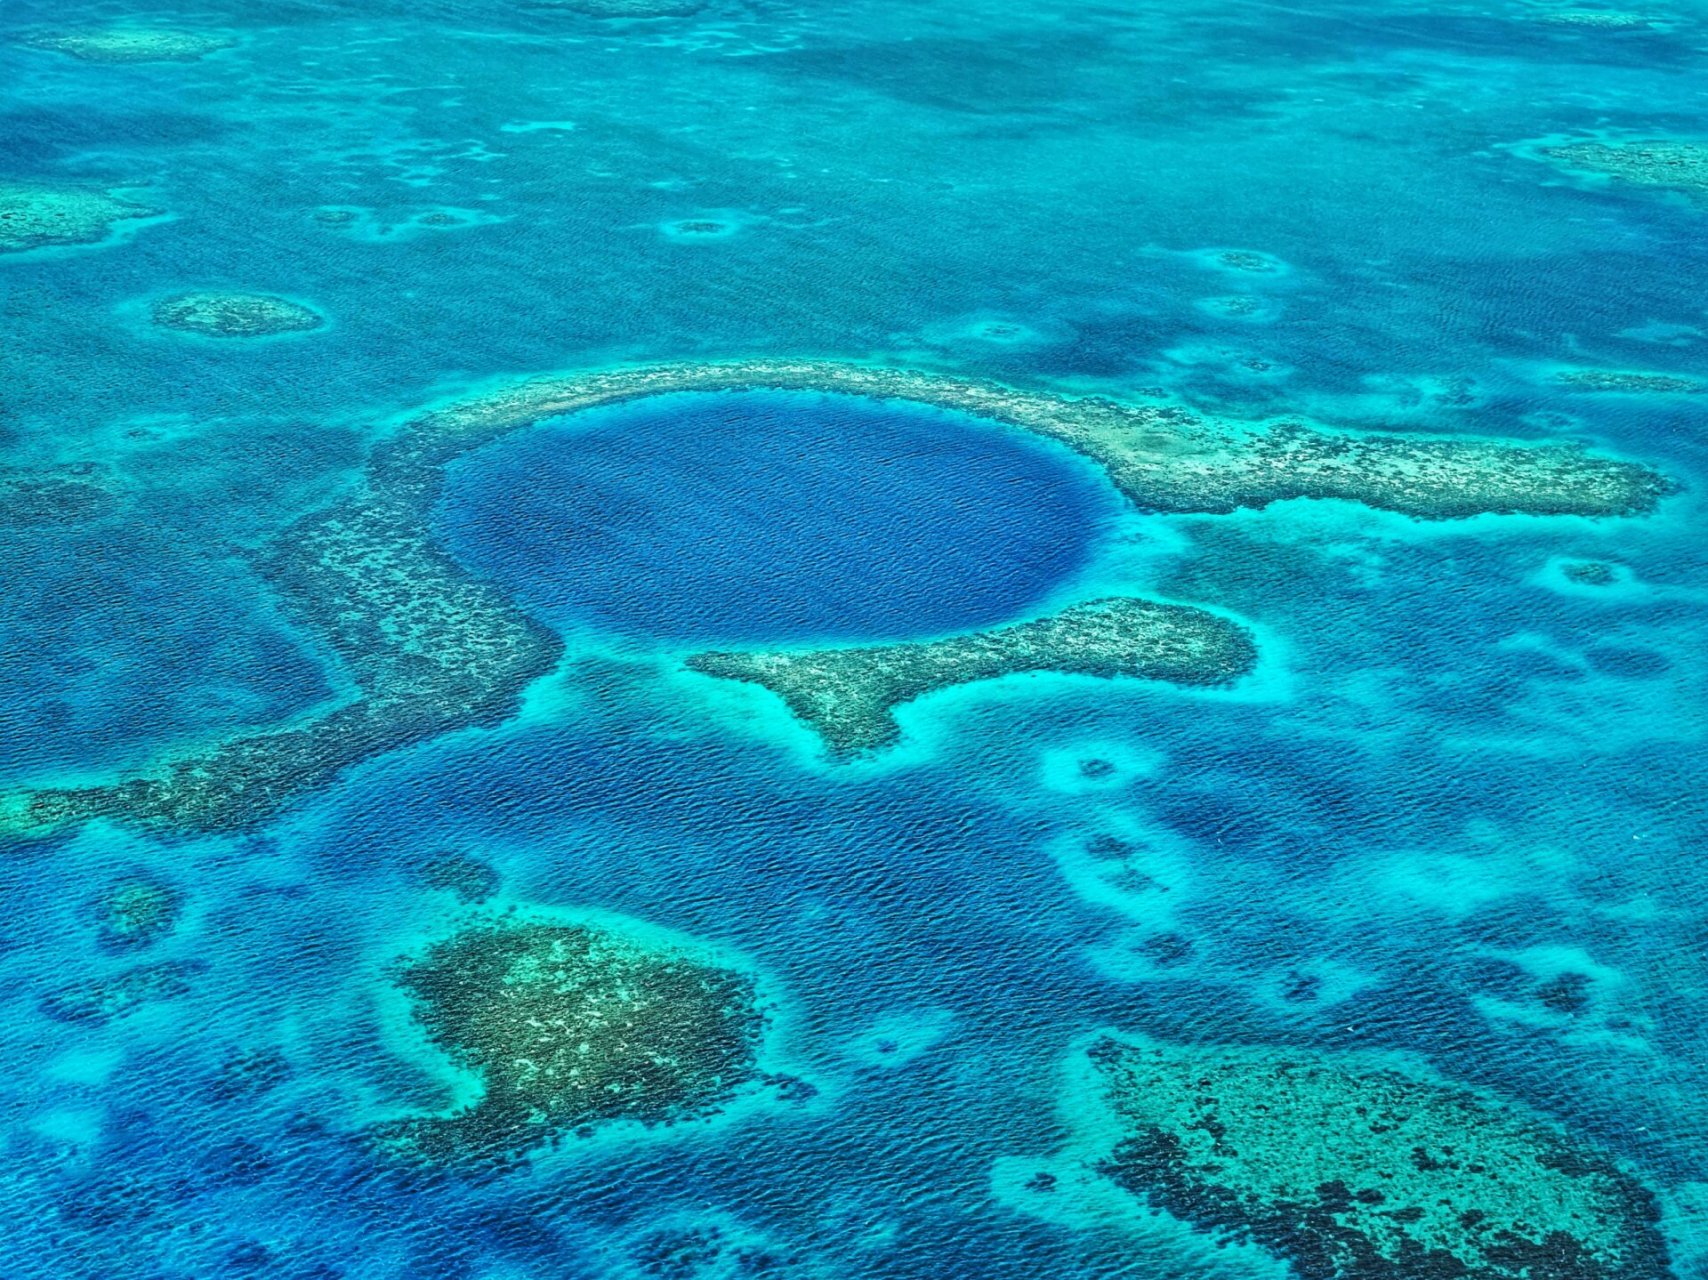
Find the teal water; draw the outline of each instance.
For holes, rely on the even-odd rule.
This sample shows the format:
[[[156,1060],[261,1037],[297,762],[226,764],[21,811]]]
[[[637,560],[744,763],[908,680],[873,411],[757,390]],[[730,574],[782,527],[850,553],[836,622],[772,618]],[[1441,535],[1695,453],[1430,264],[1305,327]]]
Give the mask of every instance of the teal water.
[[[562,3],[214,0],[194,6],[15,0],[0,11],[0,179],[111,186],[161,214],[104,242],[0,255],[0,464],[95,484],[106,497],[41,518],[0,493],[0,787],[100,778],[349,696],[349,674],[278,607],[250,552],[358,483],[368,452],[420,408],[521,375],[656,361],[812,356],[873,360],[1059,392],[1170,401],[1237,418],[1303,415],[1337,427],[1580,441],[1662,469],[1681,489],[1643,519],[1482,517],[1429,524],[1333,501],[1201,517],[1136,512],[1079,457],[945,412],[764,393],[643,403],[545,423],[458,460],[433,527],[451,555],[567,638],[567,654],[510,719],[377,756],[250,832],[204,835],[100,822],[2,848],[0,1276],[301,1278],[1279,1276],[1275,1259],[1119,1203],[1041,1204],[1018,1187],[1068,1142],[1060,1063],[1087,1031],[1113,1026],[1165,1040],[1400,1054],[1552,1117],[1655,1189],[1674,1276],[1708,1270],[1708,758],[1702,750],[1708,621],[1702,396],[1570,390],[1554,374],[1587,367],[1707,379],[1708,211],[1683,195],[1574,178],[1525,153],[1538,138],[1708,138],[1708,24],[1683,0],[1645,6],[1630,29],[1548,24],[1546,4],[841,4],[716,0],[693,12],[616,19]],[[373,1122],[451,1106],[459,1086],[408,1025],[395,967],[466,914],[421,868],[449,851],[489,864],[503,904],[622,914],[744,957],[776,992],[775,1053],[810,1090],[715,1121],[576,1139],[495,1176],[399,1170],[362,1140]],[[774,698],[683,671],[694,647],[937,637],[1117,590],[1217,608],[1255,629],[1260,668],[1231,691],[1040,676],[958,687],[902,709],[903,745],[870,761],[832,765]],[[322,329],[259,340],[181,335],[150,324],[156,300],[210,288],[281,295],[325,316]],[[229,35],[201,61],[103,65],[28,45],[34,35],[126,19]],[[143,876],[182,900],[170,933],[131,949],[104,944],[93,903],[114,884]],[[53,993],[163,961],[183,965],[181,989],[117,1018],[68,1020]],[[1146,849],[1143,878],[1116,879],[1095,852],[1110,837]],[[1563,572],[1586,560],[1614,566],[1600,587]]]

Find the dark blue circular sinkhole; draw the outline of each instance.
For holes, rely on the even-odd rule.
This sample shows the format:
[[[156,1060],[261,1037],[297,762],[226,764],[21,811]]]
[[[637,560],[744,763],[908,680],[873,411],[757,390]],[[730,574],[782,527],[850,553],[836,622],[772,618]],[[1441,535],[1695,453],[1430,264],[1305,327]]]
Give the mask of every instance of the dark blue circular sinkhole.
[[[1084,565],[1100,528],[1117,510],[1117,499],[1096,470],[1064,449],[971,416],[912,403],[817,393],[752,391],[664,395],[565,417],[507,436],[455,462],[449,470],[437,530],[456,559],[551,624],[590,625],[626,635],[692,643],[894,639],[990,625],[1024,613]]]

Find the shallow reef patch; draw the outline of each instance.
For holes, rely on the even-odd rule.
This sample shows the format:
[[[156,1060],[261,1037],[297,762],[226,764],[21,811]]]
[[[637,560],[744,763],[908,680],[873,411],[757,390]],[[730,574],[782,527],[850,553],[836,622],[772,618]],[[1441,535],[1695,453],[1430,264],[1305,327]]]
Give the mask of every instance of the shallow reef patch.
[[[1051,617],[929,642],[812,650],[706,652],[689,657],[687,666],[706,675],[758,683],[780,696],[796,716],[817,731],[835,756],[848,756],[894,744],[902,735],[893,708],[940,688],[1021,673],[1042,671],[1102,677],[1130,676],[1202,688],[1227,684],[1248,673],[1256,662],[1256,646],[1244,627],[1204,610],[1118,596],[1077,604]]]
[[[1486,513],[1602,517],[1646,514],[1675,486],[1655,470],[1567,445],[1330,431],[1293,420],[1268,423],[1212,419],[1178,407],[1137,406],[1094,397],[1075,399],[956,377],[848,362],[783,359],[623,368],[522,381],[470,396],[406,421],[373,450],[359,489],[285,528],[250,557],[287,618],[340,659],[355,697],[272,730],[244,733],[107,785],[45,787],[0,794],[0,833],[36,835],[95,818],[200,832],[251,829],[360,761],[450,732],[501,723],[515,712],[522,689],[557,666],[564,642],[499,591],[473,577],[438,546],[428,529],[449,462],[507,433],[586,409],[675,392],[801,390],[913,401],[954,410],[1057,441],[1095,462],[1135,508],[1154,513],[1225,513],[1297,498],[1336,498],[1434,521]],[[1108,647],[1123,624],[1157,623],[1159,635],[1220,637],[1230,678],[1243,650],[1232,624],[1208,614],[1131,601],[1021,636],[1071,645],[1099,637],[1075,669],[1096,673],[1124,662],[1201,682],[1215,665],[1204,654],[1119,655]],[[907,689],[974,678],[948,675],[962,659],[991,671],[1025,669],[1013,637],[990,632],[926,654],[902,650],[915,675],[882,679],[890,704],[917,695]],[[893,739],[889,715],[851,707],[833,732],[853,750]],[[731,671],[754,658],[729,659]]]
[[[56,1021],[100,1026],[152,1003],[183,997],[192,991],[191,979],[208,967],[201,961],[163,961],[133,967],[107,977],[79,981],[59,988],[46,995],[41,1002],[42,1012]]]
[[[1252,1241],[1289,1262],[1303,1280],[1417,1280],[1450,1275],[1495,1280],[1631,1280],[1669,1275],[1654,1196],[1606,1156],[1570,1138],[1554,1124],[1493,1096],[1460,1087],[1411,1066],[1310,1051],[1168,1044],[1103,1034],[1076,1055],[1072,1106],[1085,1123],[1085,1157],[1100,1176],[1138,1198],[1218,1236]]]
[[[409,1117],[377,1127],[374,1137],[384,1149],[430,1163],[505,1163],[544,1143],[620,1120],[656,1126],[714,1114],[740,1092],[768,1081],[760,1063],[767,1018],[753,976],[735,965],[707,958],[652,933],[599,923],[510,917],[468,923],[404,967],[399,983],[414,1003],[414,1017],[428,1039],[461,1069],[476,1074],[484,1087],[474,1105],[448,1115]]]
[[[502,886],[502,875],[489,863],[477,857],[452,851],[433,854],[419,866],[420,882],[432,889],[449,892],[462,904],[471,905],[483,902],[497,893]]]
[[[176,889],[150,877],[138,875],[126,878],[110,886],[92,903],[91,913],[98,930],[98,942],[105,951],[122,951],[143,948],[172,932],[182,911],[183,897]]]
[[[1673,191],[1683,195],[1699,206],[1708,206],[1708,144],[1683,140],[1602,141],[1586,140],[1537,147],[1535,155],[1564,169],[1605,177],[1625,186]]]
[[[1559,566],[1561,574],[1572,583],[1585,586],[1611,586],[1620,580],[1618,569],[1614,565],[1601,561],[1568,561]]]
[[[324,318],[309,307],[272,295],[235,292],[202,291],[176,295],[156,302],[151,309],[151,319],[156,326],[181,332],[221,338],[252,338],[313,331],[324,326]]]
[[[94,244],[106,239],[117,222],[158,216],[161,211],[122,199],[101,188],[81,185],[63,185],[0,179],[0,253],[29,251],[54,246]]]
[[[27,41],[32,47],[64,53],[87,62],[111,64],[126,64],[169,61],[193,62],[236,43],[230,35],[174,29],[125,26],[113,26],[43,34]]]
[[[1597,370],[1581,370],[1557,374],[1553,380],[1573,391],[1610,392],[1633,394],[1653,393],[1664,394],[1698,394],[1708,390],[1708,383],[1675,375]]]
[[[77,526],[101,519],[113,513],[118,505],[118,498],[94,464],[73,464],[38,468],[0,467],[0,529],[38,529]]]

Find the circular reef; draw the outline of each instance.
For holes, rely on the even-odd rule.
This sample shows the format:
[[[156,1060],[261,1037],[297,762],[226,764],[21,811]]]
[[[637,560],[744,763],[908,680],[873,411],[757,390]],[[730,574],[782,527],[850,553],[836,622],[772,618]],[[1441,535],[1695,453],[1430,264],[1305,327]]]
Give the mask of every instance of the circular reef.
[[[1250,422],[1097,397],[1076,398],[958,377],[854,362],[771,359],[619,368],[529,380],[489,389],[407,420],[375,447],[359,485],[289,526],[253,553],[253,565],[290,621],[337,658],[356,696],[330,709],[168,758],[157,768],[101,785],[24,787],[0,794],[0,835],[40,836],[94,818],[195,833],[254,829],[358,762],[453,731],[501,723],[515,713],[524,687],[557,668],[566,644],[505,591],[475,575],[441,546],[432,531],[450,463],[511,432],[597,408],[683,392],[828,392],[949,409],[1067,446],[1101,469],[1116,492],[1141,512],[1221,515],[1286,500],[1340,499],[1426,521],[1486,514],[1629,517],[1647,514],[1677,486],[1653,468],[1560,443],[1341,431],[1294,418]],[[1243,628],[1204,609],[1104,600],[1066,608],[1055,619],[973,633],[944,648],[919,645],[896,655],[902,679],[880,678],[884,648],[828,660],[811,651],[781,662],[753,653],[714,653],[694,664],[702,671],[774,687],[837,748],[858,751],[894,740],[886,709],[935,685],[1037,669],[1026,652],[1036,640],[1058,648],[1068,670],[1215,685],[1238,675],[1249,644]],[[804,688],[823,673],[829,719]]]
[[[195,61],[236,43],[230,36],[191,31],[140,27],[114,26],[53,33],[36,37],[28,42],[34,47],[64,53],[84,61],[111,64],[125,64],[168,61],[183,62]]]
[[[654,1126],[713,1115],[742,1092],[769,1081],[760,1064],[767,1019],[753,977],[738,967],[705,958],[640,926],[510,917],[471,922],[405,966],[400,985],[414,1003],[414,1017],[432,1044],[483,1085],[477,1102],[445,1116],[413,1116],[379,1126],[373,1135],[385,1150],[433,1164],[506,1164],[543,1144],[620,1120]]]
[[[99,188],[0,180],[0,252],[22,252],[46,247],[97,243],[109,237],[115,224],[124,220],[158,216],[160,211],[121,199]]]
[[[152,308],[152,321],[157,326],[181,332],[221,338],[254,338],[312,331],[325,325],[323,317],[308,307],[273,295],[226,292],[192,292],[158,301]]]
[[[1604,1155],[1575,1141],[1556,1126],[1500,1099],[1386,1062],[1314,1052],[1161,1043],[1103,1035],[1075,1063],[1081,1079],[1070,1101],[1088,1136],[1086,1153],[1096,1173],[1147,1203],[1217,1234],[1249,1239],[1290,1262],[1302,1280],[1656,1280],[1670,1273],[1653,1194]]]

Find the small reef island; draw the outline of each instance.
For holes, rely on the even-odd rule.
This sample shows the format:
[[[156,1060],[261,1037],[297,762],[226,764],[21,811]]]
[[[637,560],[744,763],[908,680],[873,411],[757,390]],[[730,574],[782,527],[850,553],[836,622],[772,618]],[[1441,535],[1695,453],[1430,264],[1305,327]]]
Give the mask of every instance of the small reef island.
[[[1136,508],[1155,513],[1226,513],[1289,499],[1341,499],[1430,521],[1490,513],[1619,517],[1647,514],[1674,485],[1646,466],[1566,446],[1459,437],[1345,433],[1297,421],[1249,422],[1212,418],[1181,408],[1062,396],[900,368],[823,360],[757,360],[629,368],[531,380],[473,396],[409,420],[374,449],[359,489],[294,523],[253,553],[253,562],[289,618],[339,656],[357,696],[278,728],[244,733],[109,785],[44,786],[0,795],[0,835],[36,836],[94,818],[194,832],[249,830],[359,761],[449,732],[500,723],[514,713],[523,687],[556,667],[564,642],[503,593],[477,579],[438,546],[429,529],[449,462],[509,432],[596,407],[678,392],[781,390],[834,393],[925,403],[1054,440],[1093,461]],[[1173,672],[1193,684],[1218,683],[1239,671],[1249,642],[1207,612],[1106,606],[1012,632],[888,650],[909,674],[849,676],[862,659],[819,660],[867,705],[915,696],[927,686],[1042,666],[1022,658],[1022,650],[1046,639],[1069,670]],[[863,711],[831,733],[850,742],[888,740],[887,704],[882,722]],[[763,658],[722,656],[727,671],[754,680]],[[802,664],[792,676],[767,676],[799,686],[813,668]]]
[[[202,291],[177,295],[154,303],[150,316],[156,326],[182,332],[220,338],[254,338],[312,331],[323,327],[325,321],[318,313],[303,305],[272,295],[229,292]]]
[[[101,188],[70,185],[60,186],[0,179],[0,253],[23,252],[47,247],[98,243],[108,237],[119,221],[159,216],[160,211],[115,197]]]
[[[447,1116],[410,1116],[378,1127],[372,1134],[383,1150],[432,1164],[509,1163],[539,1145],[619,1120],[654,1126],[707,1117],[741,1093],[768,1082],[760,1061],[767,1020],[752,976],[735,967],[695,957],[672,943],[607,925],[512,917],[469,923],[405,967],[400,984],[414,1002],[414,1017],[432,1044],[459,1068],[477,1075],[483,1087],[477,1102]]]
[[[64,53],[87,62],[113,64],[127,64],[153,62],[192,62],[236,43],[230,36],[183,30],[134,26],[113,26],[43,34],[27,41],[32,47]]]
[[[1103,1034],[1078,1058],[1070,1102],[1091,1135],[1084,1153],[1098,1174],[1143,1201],[1215,1234],[1251,1240],[1290,1263],[1302,1280],[1436,1280],[1444,1276],[1482,1280],[1657,1280],[1670,1274],[1653,1195],[1604,1156],[1501,1100],[1385,1063],[1302,1050],[1166,1044]]]
[[[701,653],[687,659],[688,667],[708,675],[757,683],[780,695],[795,715],[816,729],[833,753],[843,757],[888,746],[902,735],[892,708],[939,688],[1019,673],[1044,671],[1104,677],[1138,677],[1190,686],[1227,684],[1252,670],[1257,650],[1246,628],[1201,609],[1130,598],[1109,598],[1075,605],[1052,617],[933,642],[801,651]]]

